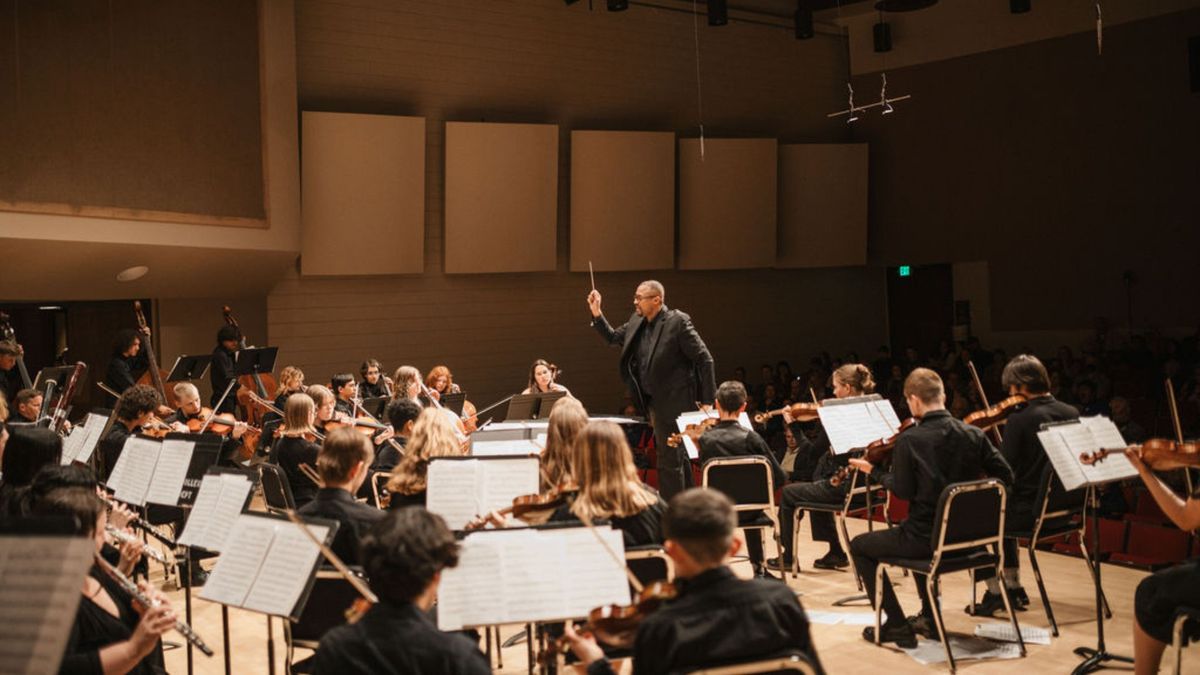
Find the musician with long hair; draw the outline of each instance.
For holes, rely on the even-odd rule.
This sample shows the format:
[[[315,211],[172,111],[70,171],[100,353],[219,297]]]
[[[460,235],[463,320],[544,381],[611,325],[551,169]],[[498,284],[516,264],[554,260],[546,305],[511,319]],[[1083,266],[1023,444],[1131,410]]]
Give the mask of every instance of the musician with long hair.
[[[104,470],[103,477],[110,475],[124,447],[126,440],[144,425],[154,418],[154,414],[162,404],[161,396],[152,386],[139,384],[131,387],[123,393],[117,404],[115,412],[116,419],[98,445]]]
[[[571,397],[565,397],[555,402],[549,415],[546,445],[541,454],[541,485],[543,492],[575,481],[572,466],[575,440],[588,422],[588,415],[582,404],[578,400]]]
[[[374,358],[369,358],[360,365],[360,374],[362,378],[358,386],[359,393],[362,398],[370,398],[387,397],[389,385],[386,377],[383,373],[380,361]]]
[[[322,385],[312,385],[306,388],[306,395],[312,399],[315,409],[315,415],[313,426],[317,432],[324,434],[326,430],[325,425],[337,417],[336,402],[336,397],[330,389]]]
[[[104,384],[118,395],[137,383],[137,376],[146,370],[149,365],[148,359],[142,347],[142,339],[149,339],[146,335],[134,329],[125,329],[118,332],[114,338],[111,349],[111,354],[104,378]],[[109,402],[114,400],[109,396]]]
[[[413,427],[412,435],[405,447],[406,451],[386,487],[391,496],[390,508],[395,509],[410,506],[424,506],[426,502],[427,474],[430,459],[436,457],[460,456],[464,454],[464,448],[451,418],[439,409],[430,408],[422,411]]]
[[[408,365],[401,365],[395,372],[393,378],[394,382],[393,399],[400,398],[408,398],[413,400],[424,407],[425,406],[420,372],[416,367]]]
[[[319,488],[308,475],[300,468],[301,463],[313,468],[316,464],[320,447],[310,439],[315,431],[314,426],[317,414],[313,398],[305,394],[293,394],[288,398],[284,408],[284,420],[278,434],[279,438],[274,445],[267,461],[280,466],[287,478],[296,507],[301,507],[313,500]]]
[[[460,393],[461,389],[458,385],[454,383],[452,374],[448,367],[444,365],[437,365],[430,370],[425,379],[425,385],[431,395],[439,400],[446,394]]]
[[[149,608],[138,606],[117,583],[97,567],[93,567],[81,588],[82,596],[69,637],[59,673],[132,673],[136,675],[166,673],[163,659],[161,637],[175,626],[176,617],[169,600],[143,581],[141,591],[158,602]],[[73,518],[80,525],[85,535],[94,539],[97,555],[104,544],[108,518],[104,502],[90,488],[70,487],[52,490],[32,504],[32,515]]]
[[[560,391],[570,396],[569,389],[555,381],[559,373],[557,366],[551,364],[544,359],[536,359],[531,367],[527,386],[521,394],[546,393]]]

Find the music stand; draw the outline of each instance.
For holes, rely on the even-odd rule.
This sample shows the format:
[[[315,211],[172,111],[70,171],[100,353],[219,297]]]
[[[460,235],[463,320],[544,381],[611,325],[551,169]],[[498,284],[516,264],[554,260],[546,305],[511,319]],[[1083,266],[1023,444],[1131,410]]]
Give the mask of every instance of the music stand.
[[[543,419],[548,417],[553,406],[557,401],[566,396],[566,391],[552,391],[536,394],[539,400],[534,419]]]
[[[184,355],[178,357],[165,381],[172,382],[196,380],[201,379],[209,367],[212,359],[211,354],[203,354],[199,355]]]
[[[236,353],[235,374],[239,376],[269,373],[273,372],[278,351],[278,347],[245,348]]]
[[[378,420],[381,420],[385,409],[389,399],[386,397],[363,398],[360,404],[361,408]]]
[[[466,398],[466,394],[462,392],[443,394],[440,401],[443,407],[452,411],[457,415],[461,416]]]
[[[513,396],[509,401],[505,421],[521,421],[534,419],[539,401],[539,394],[519,394]]]
[[[38,372],[34,383],[33,388],[40,391],[44,390],[45,382],[52,379],[55,383],[56,392],[64,388],[72,375],[75,368],[74,364],[69,366],[55,366],[45,368]],[[77,390],[82,386],[83,382],[77,382],[76,386]]]

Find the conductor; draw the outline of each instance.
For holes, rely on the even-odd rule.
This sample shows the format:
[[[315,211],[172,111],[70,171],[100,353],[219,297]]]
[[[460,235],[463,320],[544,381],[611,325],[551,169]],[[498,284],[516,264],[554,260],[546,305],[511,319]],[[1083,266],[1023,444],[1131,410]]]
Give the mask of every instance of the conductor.
[[[655,433],[657,456],[658,487],[663,498],[668,500],[677,493],[694,484],[690,463],[684,447],[670,448],[665,441],[674,431],[675,420],[681,413],[694,410],[698,402],[707,411],[715,397],[715,386],[713,358],[686,313],[666,307],[664,286],[650,279],[638,285],[634,298],[634,314],[622,325],[614,329],[602,314],[600,293],[593,289],[586,299],[593,318],[592,325],[607,343],[621,346],[619,369],[639,408],[648,414]]]

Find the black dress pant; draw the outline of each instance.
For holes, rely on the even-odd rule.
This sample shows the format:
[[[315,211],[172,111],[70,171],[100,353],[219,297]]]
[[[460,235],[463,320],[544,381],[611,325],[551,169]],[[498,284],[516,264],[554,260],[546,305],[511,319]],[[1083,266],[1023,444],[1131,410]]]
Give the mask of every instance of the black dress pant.
[[[906,533],[901,526],[884,530],[861,534],[850,541],[850,554],[854,560],[855,567],[873,607],[875,602],[875,576],[880,558],[902,558],[921,559],[931,557],[932,552],[928,538],[916,538]],[[905,616],[885,571],[883,579],[885,585],[882,595],[882,606],[887,615],[887,625],[897,625],[905,623]],[[922,613],[928,613],[931,607],[926,587],[926,575],[914,574],[914,579],[922,604]]]
[[[839,507],[844,503],[845,493],[842,488],[832,486],[827,479],[814,482],[793,483],[784,487],[782,491],[780,513],[781,536],[785,559],[791,559],[794,554],[792,547],[794,535],[793,521],[797,510],[797,503],[824,503]],[[823,541],[830,544],[831,550],[840,551],[841,547],[832,513],[823,511],[811,511],[811,527],[814,541]]]
[[[762,541],[764,530],[760,529],[748,529],[744,531],[746,539],[747,547],[747,554],[751,563],[757,567],[763,563],[764,557]],[[762,511],[755,511],[751,512],[739,512],[739,524],[745,524],[752,523],[762,517]]]
[[[691,464],[686,448],[682,443],[676,448],[669,447],[666,440],[677,431],[676,420],[678,413],[673,414],[669,411],[658,410],[651,404],[650,420],[654,430],[657,462],[658,491],[664,500],[668,501],[676,494],[695,485]]]

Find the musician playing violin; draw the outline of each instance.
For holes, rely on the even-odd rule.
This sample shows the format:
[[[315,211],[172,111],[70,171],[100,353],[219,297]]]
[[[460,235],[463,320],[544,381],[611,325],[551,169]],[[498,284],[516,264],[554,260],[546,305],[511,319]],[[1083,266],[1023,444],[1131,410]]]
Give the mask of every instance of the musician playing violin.
[[[575,441],[588,422],[588,414],[581,402],[569,396],[556,401],[552,407],[548,420],[546,444],[540,459],[542,492],[575,482],[573,467],[573,458]]]
[[[231,389],[229,395],[220,401],[230,383],[235,382],[237,378],[234,364],[241,337],[239,330],[234,326],[226,324],[218,330],[216,338],[217,343],[212,353],[212,359],[210,367],[210,378],[212,389],[210,404],[216,413],[233,413],[237,407],[236,386]],[[220,408],[216,405],[221,402]]]
[[[1026,403],[1007,417],[1000,449],[1016,476],[1007,496],[1005,530],[1026,531],[1031,529],[1041,508],[1037,500],[1040,488],[1046,483],[1049,466],[1047,456],[1037,435],[1043,424],[1078,419],[1079,413],[1075,407],[1057,400],[1050,392],[1051,384],[1047,370],[1036,356],[1022,354],[1011,359],[1002,372],[1001,383],[1010,396],[1019,395],[1026,397]],[[1023,609],[1029,605],[1028,595],[1021,585],[1019,574],[1019,551],[1016,539],[1006,538],[1004,542],[1005,580],[1010,599],[1017,608]],[[999,582],[988,569],[976,574],[976,579],[987,581],[987,591],[975,606],[975,615],[990,616],[1004,608]]]
[[[178,382],[172,388],[180,408],[162,420],[171,427],[174,432],[199,432],[212,414],[211,410],[202,406],[199,389],[190,382]],[[248,429],[248,425],[241,421],[234,421],[226,438],[221,456],[227,458],[240,444],[240,440]],[[212,430],[211,424],[208,430]]]
[[[947,484],[978,479],[982,475],[998,478],[1009,486],[1013,479],[1012,469],[982,431],[953,418],[945,408],[945,393],[941,378],[931,369],[916,368],[905,379],[904,394],[910,410],[919,421],[915,427],[898,435],[891,456],[891,471],[886,471],[862,458],[849,458],[849,465],[864,472],[898,497],[909,501],[909,517],[898,527],[858,535],[850,542],[850,551],[867,596],[874,602],[876,570],[881,558],[929,558],[932,554],[930,541],[939,498]],[[882,603],[888,619],[881,629],[881,642],[894,642],[904,648],[916,647],[916,633],[938,639],[924,575],[916,574],[915,582],[922,604],[921,614],[907,620],[885,575]],[[863,631],[864,639],[874,642],[874,629],[873,625]]]
[[[354,401],[358,394],[358,385],[351,373],[340,373],[332,376],[330,388],[336,396],[335,407],[335,412],[348,418],[353,415]]]
[[[403,365],[396,369],[393,379],[395,383],[393,394],[393,398],[408,398],[413,400],[424,408],[427,404],[422,393],[422,384],[420,371],[415,366]]]
[[[287,477],[296,506],[301,508],[315,497],[318,487],[300,468],[301,464],[315,465],[320,447],[314,443],[314,423],[317,417],[317,410],[313,398],[306,394],[292,394],[285,403],[284,412],[284,420],[278,434],[279,438],[272,448],[268,461],[279,466]],[[327,406],[332,410],[332,401]]]
[[[636,632],[633,650],[633,672],[652,674],[689,671],[706,666],[797,654],[807,655],[817,673],[823,673],[811,639],[807,618],[794,592],[785,585],[773,581],[739,579],[724,562],[740,550],[740,542],[734,535],[738,523],[732,502],[722,493],[706,488],[692,488],[673,497],[663,517],[664,549],[674,562],[678,595],[642,620]],[[613,673],[594,637],[579,634],[569,623],[564,634],[571,649],[592,674]]]
[[[413,427],[412,435],[407,444],[405,455],[394,469],[392,477],[386,486],[391,496],[389,508],[395,509],[413,506],[424,506],[426,502],[428,465],[431,458],[445,456],[460,456],[464,454],[464,448],[452,420],[439,409],[430,408],[422,411]]]
[[[834,455],[828,438],[822,427],[815,440],[809,441],[798,421],[792,419],[790,413],[784,412],[784,418],[800,446],[792,478],[803,481],[784,486],[781,497],[780,520],[783,551],[782,567],[789,568],[793,565],[793,529],[797,503],[812,502],[842,505],[849,485],[848,481],[835,486],[829,481],[846,463],[846,455]],[[837,569],[847,567],[849,563],[837,534],[832,513],[824,511],[813,511],[811,525],[813,540],[827,542],[829,550],[823,557],[814,561],[813,566],[822,569]],[[862,364],[845,364],[834,371],[831,378],[835,397],[840,399],[869,394],[874,391],[875,384],[868,367]],[[816,464],[812,471],[810,482],[803,474],[805,466],[811,466],[814,460]],[[766,565],[778,568],[780,561],[771,558]]]
[[[377,359],[369,358],[362,363],[360,367],[361,380],[358,388],[360,395],[364,398],[388,397],[389,393],[386,378],[382,373],[382,364]]]
[[[402,451],[406,448],[422,409],[415,401],[407,398],[399,398],[389,402],[384,412],[384,419],[394,431],[391,437],[392,442],[385,442],[377,447],[373,461],[369,467],[367,479],[357,493],[358,497],[367,499],[369,503],[377,506],[372,485],[377,473],[391,473],[402,460]]]
[[[461,389],[458,385],[453,382],[453,375],[447,366],[443,365],[437,365],[430,370],[425,379],[425,385],[428,390],[430,395],[438,400],[447,394],[460,393]]]
[[[784,484],[784,472],[765,440],[757,432],[743,428],[737,418],[746,410],[747,394],[744,385],[736,381],[725,381],[717,388],[716,405],[720,420],[717,424],[702,434],[699,439],[699,458],[702,464],[714,458],[755,455],[766,457],[771,466],[773,489],[779,489]],[[746,532],[748,554],[756,577],[766,578],[770,576],[763,566],[763,551],[761,529]],[[744,511],[739,513],[739,523],[747,524],[762,518],[761,511]]]
[[[360,542],[372,526],[384,517],[385,512],[371,506],[357,502],[354,497],[366,478],[375,453],[368,439],[351,428],[333,429],[325,438],[317,455],[315,469],[325,485],[317,491],[313,500],[298,510],[298,514],[335,520],[340,524],[331,546],[332,551],[348,565],[358,565]]]
[[[126,439],[154,419],[155,413],[162,404],[161,396],[152,386],[139,384],[131,387],[124,392],[115,411],[116,419],[98,445],[104,469],[104,477],[110,475],[124,447]]]
[[[337,420],[339,416],[336,410],[337,397],[329,388],[322,385],[312,385],[306,388],[306,395],[313,400],[315,411],[315,418],[312,425],[316,431],[322,434],[326,433],[326,423]]]

